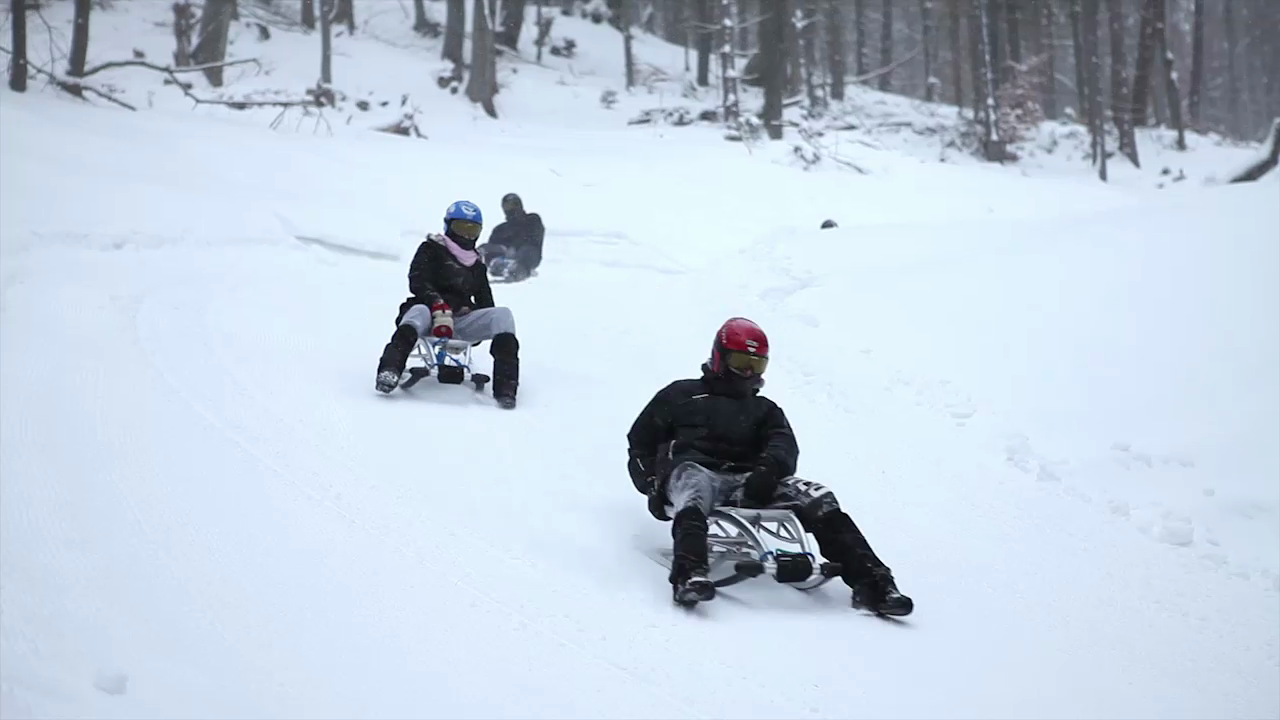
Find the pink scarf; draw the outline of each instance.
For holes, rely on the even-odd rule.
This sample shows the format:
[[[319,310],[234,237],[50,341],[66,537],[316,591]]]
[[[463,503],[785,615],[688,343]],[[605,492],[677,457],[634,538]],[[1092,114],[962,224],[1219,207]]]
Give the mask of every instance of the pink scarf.
[[[479,259],[479,254],[474,250],[468,250],[461,247],[450,238],[444,235],[438,235],[437,237],[460,263],[467,267],[471,267]]]

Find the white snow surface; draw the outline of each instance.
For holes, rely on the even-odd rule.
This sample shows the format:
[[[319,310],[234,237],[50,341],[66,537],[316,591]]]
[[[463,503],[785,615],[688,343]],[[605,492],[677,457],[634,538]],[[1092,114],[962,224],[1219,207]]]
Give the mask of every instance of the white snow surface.
[[[773,147],[750,153],[705,128],[627,128],[615,109],[556,113],[539,91],[566,101],[578,89],[528,82],[499,97],[511,118],[495,123],[433,88],[430,139],[405,139],[336,123],[333,135],[266,129],[262,114],[161,104],[134,114],[47,93],[0,94],[0,716],[13,717],[847,718],[852,717],[1117,718],[1280,718],[1280,184],[1100,184],[1083,172],[933,163],[902,148],[864,149],[869,175],[792,168]],[[664,569],[646,556],[669,541],[669,526],[651,519],[625,475],[625,432],[643,403],[667,381],[696,374],[720,322],[739,313],[761,322],[773,343],[766,393],[785,408],[800,440],[800,474],[832,487],[918,606],[906,623],[890,624],[854,611],[838,581],[808,595],[762,580],[735,586],[692,613],[671,606]],[[408,258],[450,200],[474,199],[496,225],[499,197],[514,189],[549,225],[545,261],[534,280],[495,289],[516,316],[522,355],[521,407],[507,413],[467,388],[426,383],[386,398],[372,390],[375,365],[405,291]],[[94,26],[99,61],[149,41],[120,11]],[[335,67],[416,51],[340,37]],[[1205,146],[1190,154],[1188,167],[1226,167],[1244,151]],[[607,29],[560,19],[578,33],[585,64]],[[679,54],[644,37],[638,49],[678,64]]]

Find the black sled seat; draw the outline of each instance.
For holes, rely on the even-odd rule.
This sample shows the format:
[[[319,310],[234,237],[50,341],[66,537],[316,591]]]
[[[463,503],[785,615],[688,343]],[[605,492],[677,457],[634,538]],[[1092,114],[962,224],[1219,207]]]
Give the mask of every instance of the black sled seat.
[[[472,372],[471,350],[474,343],[451,338],[420,338],[409,356],[409,360],[419,363],[407,369],[400,387],[408,389],[423,379],[430,376],[434,370],[439,382],[445,384],[462,384],[469,376],[477,391],[482,391],[491,378],[486,374]]]
[[[814,590],[842,573],[840,563],[822,561],[811,549],[810,538],[792,511],[779,509],[754,509],[723,506],[715,508],[708,516],[708,542],[709,578],[716,587],[727,587],[766,573],[778,582],[805,591]],[[669,568],[672,561],[672,550],[667,548],[661,552]],[[674,517],[674,508],[668,506],[667,517]]]

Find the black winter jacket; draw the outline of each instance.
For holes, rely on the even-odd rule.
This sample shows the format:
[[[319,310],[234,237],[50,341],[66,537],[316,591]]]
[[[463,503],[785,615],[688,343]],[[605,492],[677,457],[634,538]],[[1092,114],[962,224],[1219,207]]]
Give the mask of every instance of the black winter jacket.
[[[441,299],[455,311],[463,307],[475,309],[495,306],[493,295],[488,279],[487,267],[481,259],[469,267],[462,265],[443,243],[443,236],[433,234],[421,243],[410,264],[408,275],[409,288],[411,295],[401,306],[397,322],[409,308],[416,304],[432,305]]]
[[[650,476],[663,485],[674,466],[688,460],[712,470],[731,472],[746,472],[758,467],[767,468],[779,479],[795,475],[799,449],[792,429],[782,409],[771,400],[758,394],[758,390],[716,376],[704,365],[702,378],[675,381],[658,392],[636,418],[628,434],[629,473],[638,490],[646,493]]]
[[[494,228],[489,238],[488,243],[504,246],[516,250],[528,249],[531,265],[536,266],[541,262],[545,230],[542,220],[537,213],[524,213],[500,224]]]

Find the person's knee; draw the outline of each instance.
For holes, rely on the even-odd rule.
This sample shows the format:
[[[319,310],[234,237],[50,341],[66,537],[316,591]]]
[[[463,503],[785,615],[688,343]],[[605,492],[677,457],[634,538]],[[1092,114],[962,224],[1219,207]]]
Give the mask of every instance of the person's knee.
[[[399,324],[402,326],[407,325],[414,327],[420,337],[425,336],[430,330],[433,323],[430,309],[427,305],[417,304],[409,308],[402,317]]]
[[[500,306],[491,309],[491,330],[493,335],[499,335],[505,333],[516,334],[516,327],[513,313],[508,307]]]
[[[785,502],[803,524],[823,523],[832,515],[841,513],[841,509],[837,498],[833,491],[821,483],[792,476],[779,481],[783,490],[779,495],[785,498]]]
[[[667,494],[677,511],[684,507],[696,506],[708,514],[713,508],[711,507],[714,497],[714,479],[708,471],[698,464],[685,461],[675,466],[670,473],[667,485]]]

